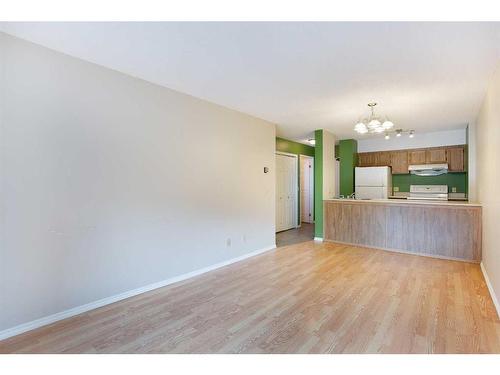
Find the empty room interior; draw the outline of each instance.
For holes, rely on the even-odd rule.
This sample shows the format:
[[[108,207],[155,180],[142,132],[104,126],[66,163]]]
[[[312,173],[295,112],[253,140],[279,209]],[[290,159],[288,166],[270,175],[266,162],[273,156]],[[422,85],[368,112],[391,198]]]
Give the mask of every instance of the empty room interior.
[[[500,249],[498,238],[500,215],[500,73],[500,22],[0,22],[0,354],[252,353],[257,354],[453,354],[500,353]]]

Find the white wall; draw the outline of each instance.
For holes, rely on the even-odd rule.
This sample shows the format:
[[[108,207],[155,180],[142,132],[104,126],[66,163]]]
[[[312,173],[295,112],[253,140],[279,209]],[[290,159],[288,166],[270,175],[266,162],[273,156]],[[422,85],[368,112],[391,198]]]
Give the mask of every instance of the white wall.
[[[400,137],[391,136],[389,140],[384,139],[383,135],[379,137],[375,138],[364,139],[358,140],[358,152],[365,152],[380,151],[404,149],[414,148],[435,147],[451,145],[466,144],[466,129],[457,129],[459,130],[442,131],[423,133],[416,132],[414,138],[409,138],[407,134],[403,135]]]
[[[483,265],[490,280],[497,301],[500,301],[500,247],[498,241],[498,231],[500,220],[500,173],[498,167],[500,160],[500,69],[499,66],[491,82],[480,111],[476,121],[477,161],[477,182],[478,198],[483,206],[483,244],[482,253]]]
[[[336,190],[336,181],[337,175],[336,171],[335,154],[335,138],[333,134],[323,129],[323,194],[323,199],[330,199],[335,197],[339,193]]]
[[[116,294],[208,266],[274,245],[274,212],[275,176],[274,172],[275,126],[267,122],[100,67],[0,33],[0,48],[2,52],[0,148],[0,331],[39,318]],[[232,247],[226,247],[226,238],[232,238]],[[270,173],[263,174],[263,166],[270,166]]]

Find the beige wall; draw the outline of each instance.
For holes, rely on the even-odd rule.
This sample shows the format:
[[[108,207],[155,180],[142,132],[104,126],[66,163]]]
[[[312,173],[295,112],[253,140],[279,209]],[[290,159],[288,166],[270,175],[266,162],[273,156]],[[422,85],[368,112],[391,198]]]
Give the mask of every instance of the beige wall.
[[[500,171],[499,167],[500,161],[500,66],[493,77],[476,121],[476,147],[477,157],[476,161],[477,173],[477,185],[478,199],[483,205],[483,265],[490,280],[497,302],[500,300],[500,243],[498,235],[500,224]]]
[[[323,199],[328,199],[333,198],[337,195],[336,188],[336,174],[335,151],[335,138],[333,134],[323,129]]]
[[[275,242],[274,224],[275,178],[274,170],[275,128],[273,124],[94,65],[0,33],[0,96],[0,242],[0,331],[24,323],[133,289],[203,268],[273,246]],[[270,167],[270,173],[262,173],[265,166]]]

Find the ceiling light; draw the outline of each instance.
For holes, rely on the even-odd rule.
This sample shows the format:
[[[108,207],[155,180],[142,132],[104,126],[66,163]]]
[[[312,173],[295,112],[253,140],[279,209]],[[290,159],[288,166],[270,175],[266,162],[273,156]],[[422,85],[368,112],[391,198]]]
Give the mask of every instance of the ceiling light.
[[[388,134],[386,134],[384,138],[387,140],[391,139],[390,138],[390,135]]]
[[[357,131],[359,133],[364,134],[364,133],[368,132],[367,126],[362,122],[358,122],[355,126],[355,131]]]
[[[358,133],[363,134],[368,133],[382,133],[394,127],[394,124],[390,121],[386,119],[382,125],[380,117],[376,116],[374,112],[374,107],[378,104],[373,102],[368,104],[371,112],[368,118],[358,122],[354,127],[354,130]]]
[[[409,133],[409,138],[413,138],[414,136],[414,130],[410,130]]]
[[[380,121],[376,119],[372,119],[368,124],[368,128],[370,129],[374,129],[374,131],[380,127],[381,125]]]
[[[403,130],[400,129],[396,130],[396,135],[397,137],[401,137],[402,133],[402,131]]]
[[[314,146],[315,144],[315,139],[311,139],[313,138],[307,140],[310,145]]]
[[[387,120],[382,124],[382,127],[386,130],[388,130],[394,127],[394,125],[391,121]]]

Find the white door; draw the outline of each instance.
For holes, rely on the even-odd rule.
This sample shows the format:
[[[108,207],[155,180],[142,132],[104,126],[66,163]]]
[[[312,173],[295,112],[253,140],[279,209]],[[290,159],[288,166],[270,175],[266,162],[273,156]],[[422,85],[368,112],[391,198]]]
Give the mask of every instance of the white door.
[[[282,154],[276,154],[276,231],[278,232],[297,227],[297,168],[298,168],[296,156],[290,156]]]
[[[302,222],[311,223],[313,222],[314,214],[313,216],[314,204],[314,160],[311,156],[306,156],[300,155],[300,204],[301,220]]]

